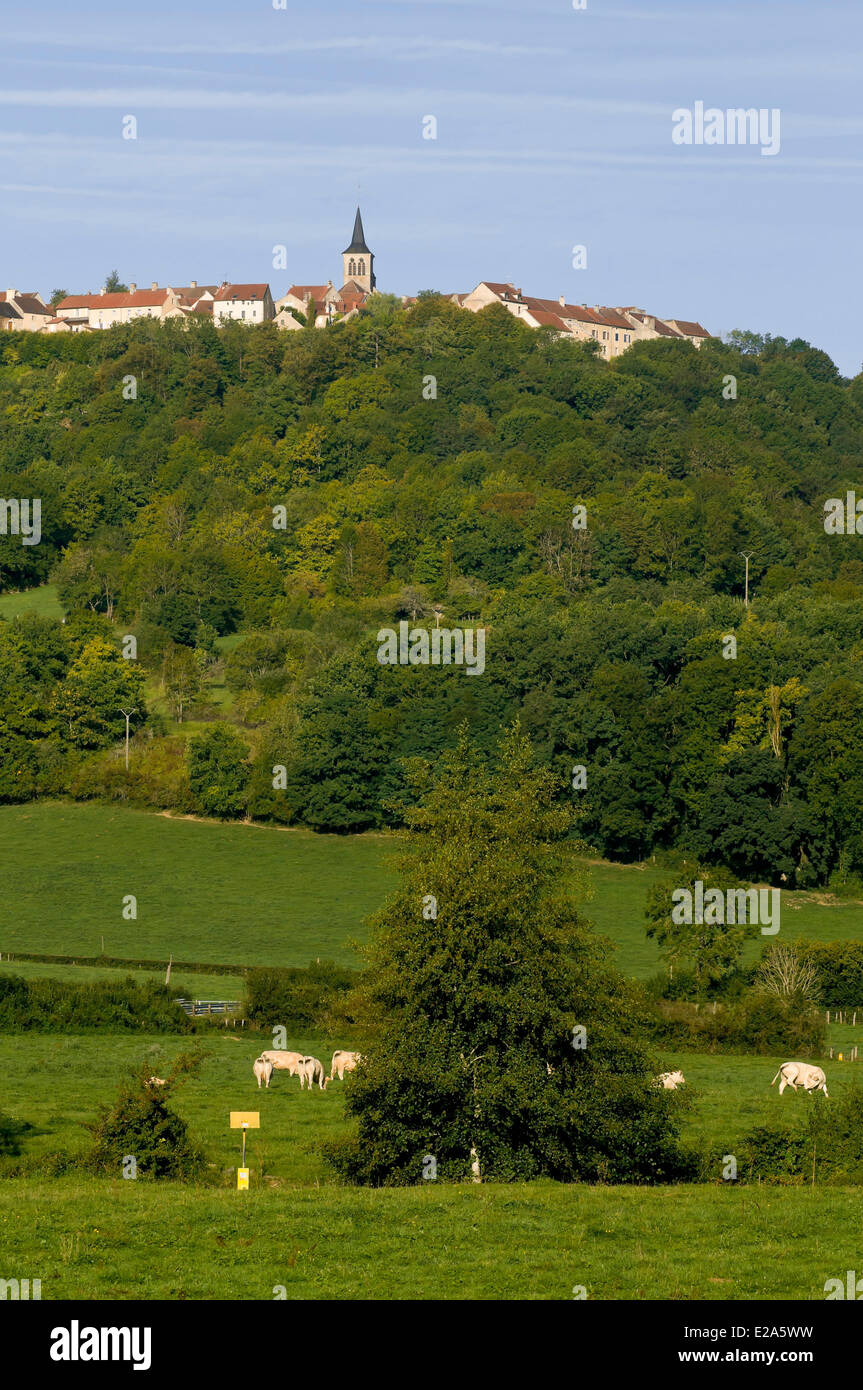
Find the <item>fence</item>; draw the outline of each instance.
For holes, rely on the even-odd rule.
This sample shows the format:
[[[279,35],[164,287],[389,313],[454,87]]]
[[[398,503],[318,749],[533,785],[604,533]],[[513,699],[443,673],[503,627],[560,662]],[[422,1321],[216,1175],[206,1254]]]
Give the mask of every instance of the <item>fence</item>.
[[[212,1000],[190,1000],[181,998],[176,1001],[190,1017],[212,1016],[219,1015],[227,1015],[237,1012],[240,1007],[240,1001]]]

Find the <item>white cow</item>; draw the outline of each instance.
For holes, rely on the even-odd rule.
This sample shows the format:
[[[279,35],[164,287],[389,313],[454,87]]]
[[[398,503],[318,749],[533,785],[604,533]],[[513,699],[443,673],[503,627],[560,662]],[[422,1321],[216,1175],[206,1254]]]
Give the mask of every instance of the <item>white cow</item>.
[[[155,1076],[150,1076],[146,1084],[149,1086],[163,1086],[166,1084],[166,1080]]]
[[[259,1060],[271,1062],[274,1071],[285,1070],[291,1075],[298,1075],[298,1067],[303,1057],[302,1053],[279,1050],[269,1050],[261,1053]]]
[[[319,1059],[308,1056],[302,1058],[298,1065],[299,1076],[302,1090],[306,1085],[311,1091],[316,1081],[321,1090],[325,1089],[329,1080],[325,1076],[323,1066]]]
[[[266,1088],[269,1088],[270,1082],[274,1067],[271,1061],[262,1056],[257,1058],[253,1064],[253,1071],[254,1075],[257,1080],[258,1088],[261,1088],[262,1081],[266,1083]]]
[[[331,1080],[338,1074],[338,1079],[343,1080],[345,1072],[354,1070],[359,1062],[363,1060],[361,1053],[343,1050],[336,1050],[333,1054],[331,1065],[330,1074],[327,1080]]]
[[[771,1087],[779,1079],[779,1094],[781,1095],[787,1085],[796,1091],[800,1085],[808,1092],[823,1091],[824,1095],[828,1096],[825,1073],[820,1067],[805,1063],[795,1062],[789,1062],[782,1065],[771,1083]]]
[[[662,1073],[655,1079],[663,1084],[664,1089],[675,1090],[680,1086],[685,1085],[685,1078],[681,1070],[677,1070],[672,1072]]]

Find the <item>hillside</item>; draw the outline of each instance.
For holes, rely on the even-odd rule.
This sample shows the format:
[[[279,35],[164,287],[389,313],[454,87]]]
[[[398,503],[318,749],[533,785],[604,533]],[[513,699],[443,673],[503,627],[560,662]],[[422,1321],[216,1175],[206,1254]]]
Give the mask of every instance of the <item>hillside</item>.
[[[0,615],[0,801],[67,795],[348,832],[395,823],[405,757],[437,755],[464,720],[483,749],[516,716],[580,809],[583,841],[606,857],[629,860],[676,848],[724,863],[736,874],[797,887],[859,891],[863,863],[856,733],[863,707],[863,554],[859,537],[824,534],[824,502],[854,489],[863,456],[863,377],[843,381],[827,357],[807,344],[737,334],[733,343],[644,342],[610,365],[590,350],[526,328],[497,306],[472,316],[429,294],[407,311],[381,295],[355,320],[325,332],[144,323],[79,337],[18,336],[0,347],[0,486],[5,497],[42,499],[41,544],[0,539]],[[485,629],[485,671],[378,663],[378,632],[399,624]],[[123,762],[124,709],[131,709],[130,773]],[[744,552],[750,552],[750,607],[744,607]],[[585,767],[585,789],[570,789],[573,766]],[[28,615],[25,589],[48,595]],[[57,619],[51,583],[68,618]]]

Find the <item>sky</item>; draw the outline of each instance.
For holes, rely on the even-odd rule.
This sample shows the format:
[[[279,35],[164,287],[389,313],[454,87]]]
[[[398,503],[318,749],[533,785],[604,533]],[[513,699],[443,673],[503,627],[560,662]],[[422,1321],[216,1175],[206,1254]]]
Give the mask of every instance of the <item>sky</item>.
[[[636,305],[664,317],[697,320],[717,336],[738,328],[807,339],[828,352],[846,376],[862,370],[859,228],[863,210],[862,5],[859,0],[686,0],[587,0],[579,10],[568,0],[395,0],[366,4],[322,0],[149,0],[145,4],[6,0],[0,20],[0,280],[3,288],[97,292],[112,268],[137,285],[268,281],[276,299],[293,283],[341,282],[341,252],[349,243],[358,200],[381,291],[468,291],[482,279],[509,281],[529,294],[587,304]],[[704,108],[779,110],[780,150],[764,156],[759,145],[675,143],[673,112]],[[286,247],[286,269],[274,269],[274,247]]]

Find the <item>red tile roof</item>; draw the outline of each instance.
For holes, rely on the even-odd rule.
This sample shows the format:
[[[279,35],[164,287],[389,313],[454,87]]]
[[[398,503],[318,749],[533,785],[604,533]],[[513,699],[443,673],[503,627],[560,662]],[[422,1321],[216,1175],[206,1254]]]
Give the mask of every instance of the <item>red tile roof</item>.
[[[709,333],[697,322],[674,320],[673,323],[677,326],[680,331],[688,336],[697,337],[710,337]]]
[[[322,300],[333,287],[328,284],[322,285],[292,285],[286,293],[302,301],[311,298],[318,300]]]
[[[256,300],[263,299],[269,287],[265,282],[261,284],[241,284],[237,285],[229,284],[220,288],[215,296],[216,302],[229,302],[235,300]]]
[[[78,308],[95,308],[116,309],[142,307],[160,307],[171,292],[166,288],[154,290],[139,290],[134,292],[112,293],[89,295],[68,296],[59,302],[56,307],[57,312]]]

